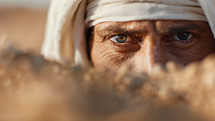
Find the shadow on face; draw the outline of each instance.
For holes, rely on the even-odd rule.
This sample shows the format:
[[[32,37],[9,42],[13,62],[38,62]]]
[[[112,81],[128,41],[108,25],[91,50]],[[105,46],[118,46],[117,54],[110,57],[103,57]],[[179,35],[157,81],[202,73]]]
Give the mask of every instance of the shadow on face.
[[[215,50],[215,43],[213,35],[211,31],[210,27],[207,22],[193,21],[187,21],[165,20],[151,20],[147,21],[141,21],[119,22],[106,22],[98,24],[94,27],[90,40],[89,45],[90,51],[90,55],[93,65],[97,68],[102,68],[104,67],[116,71],[123,65],[131,65],[135,71],[140,72],[150,72],[153,66],[157,64],[163,64],[165,65],[168,61],[172,61],[179,64],[186,65],[192,62],[199,61],[201,60],[209,54],[213,53]]]

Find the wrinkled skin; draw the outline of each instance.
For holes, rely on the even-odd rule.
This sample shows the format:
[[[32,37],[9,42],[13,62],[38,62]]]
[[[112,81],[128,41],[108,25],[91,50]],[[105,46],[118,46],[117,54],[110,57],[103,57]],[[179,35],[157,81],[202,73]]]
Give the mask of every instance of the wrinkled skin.
[[[98,24],[94,27],[89,40],[90,57],[95,68],[101,68],[105,67],[116,71],[122,66],[127,64],[133,67],[134,71],[141,72],[150,72],[153,66],[157,64],[163,64],[165,65],[168,61],[172,61],[179,64],[186,65],[192,62],[199,61],[208,55],[215,52],[215,41],[213,35],[209,26],[207,22],[193,21],[160,20],[154,21],[142,21],[120,22],[106,22]]]

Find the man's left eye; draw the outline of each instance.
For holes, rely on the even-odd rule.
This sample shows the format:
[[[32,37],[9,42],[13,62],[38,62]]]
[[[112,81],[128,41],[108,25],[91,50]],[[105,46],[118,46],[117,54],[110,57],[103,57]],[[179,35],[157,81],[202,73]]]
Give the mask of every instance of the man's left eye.
[[[125,35],[115,35],[109,39],[111,40],[111,41],[119,43],[125,43],[127,40],[127,36]]]
[[[181,32],[183,33],[178,33],[173,36],[174,41],[175,40],[184,41],[192,39],[194,36],[192,33],[186,32]]]

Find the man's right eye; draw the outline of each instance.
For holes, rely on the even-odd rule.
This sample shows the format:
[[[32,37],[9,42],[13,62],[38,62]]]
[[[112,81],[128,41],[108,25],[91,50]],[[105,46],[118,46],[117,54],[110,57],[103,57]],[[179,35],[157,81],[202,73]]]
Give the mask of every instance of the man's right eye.
[[[111,37],[110,36],[110,40],[117,43],[125,43],[126,42],[128,37],[125,35],[115,35]]]

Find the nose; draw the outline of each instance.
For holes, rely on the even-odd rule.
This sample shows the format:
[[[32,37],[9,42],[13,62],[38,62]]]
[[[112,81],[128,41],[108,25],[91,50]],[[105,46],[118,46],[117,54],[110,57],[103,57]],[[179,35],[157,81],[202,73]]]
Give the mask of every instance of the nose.
[[[160,37],[154,34],[152,34],[150,35],[145,37],[140,50],[138,53],[138,58],[135,60],[139,61],[137,62],[138,70],[145,72],[151,72],[153,67],[157,64],[164,64],[166,63],[166,59],[165,52],[162,46],[162,41]]]

